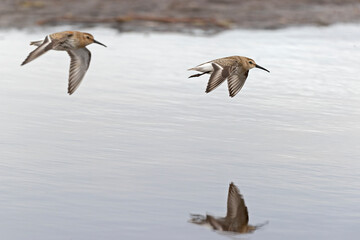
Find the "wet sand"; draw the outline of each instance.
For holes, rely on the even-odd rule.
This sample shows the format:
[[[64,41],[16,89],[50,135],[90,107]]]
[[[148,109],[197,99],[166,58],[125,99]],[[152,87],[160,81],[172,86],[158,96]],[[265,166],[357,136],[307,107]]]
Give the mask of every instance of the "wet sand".
[[[77,24],[96,25],[105,25],[116,28],[122,31],[186,31],[196,29],[212,30],[217,31],[236,28],[257,29],[273,29],[301,25],[328,25],[340,22],[355,22],[360,21],[360,0],[269,0],[265,1],[259,0],[246,1],[230,0],[134,0],[90,0],[84,1],[62,0],[5,0],[0,2],[0,28],[22,28],[40,26]]]

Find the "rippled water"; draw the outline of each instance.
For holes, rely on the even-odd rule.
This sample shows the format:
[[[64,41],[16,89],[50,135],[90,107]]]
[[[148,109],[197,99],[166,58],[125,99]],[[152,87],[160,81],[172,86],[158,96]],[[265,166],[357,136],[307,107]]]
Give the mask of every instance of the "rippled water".
[[[214,36],[191,36],[176,34],[119,33],[109,29],[81,29],[91,33],[109,48],[91,44],[92,62],[81,86],[71,97],[66,94],[69,59],[66,53],[50,52],[25,66],[19,65],[33,48],[28,45],[29,41],[42,39],[46,34],[68,28],[38,29],[34,31],[0,31],[0,120],[0,182],[0,230],[2,239],[60,239],[226,239],[230,238],[263,239],[357,239],[359,234],[360,210],[360,124],[360,78],[360,25],[338,25],[324,28],[308,27],[269,31],[231,31]],[[253,69],[243,89],[234,99],[228,98],[226,83],[208,95],[204,93],[208,77],[186,79],[192,73],[185,71],[190,67],[212,59],[231,55],[250,56],[272,73]],[[257,224],[268,220],[269,224],[253,234],[237,236],[222,235],[187,222],[190,213],[225,215],[227,191],[229,181],[235,181],[243,194],[250,213],[250,223]]]

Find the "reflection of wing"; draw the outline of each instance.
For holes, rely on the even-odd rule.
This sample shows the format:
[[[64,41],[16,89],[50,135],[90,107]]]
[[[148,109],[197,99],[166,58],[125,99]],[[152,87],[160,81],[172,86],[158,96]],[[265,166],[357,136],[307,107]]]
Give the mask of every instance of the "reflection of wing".
[[[213,228],[215,230],[223,231],[223,228],[219,221],[212,216],[211,215],[207,215],[206,218],[207,221]]]
[[[29,62],[42,55],[49,50],[52,49],[53,43],[50,37],[48,36],[46,36],[44,40],[35,50],[31,52],[23,62],[21,65],[24,65]],[[36,44],[34,44],[34,42],[30,43],[33,45],[38,45],[41,41],[37,41]]]
[[[215,89],[217,87],[223,82],[224,82],[229,75],[229,67],[222,67],[216,63],[212,63],[213,68],[213,72],[211,75],[206,89],[206,93],[208,93]]]
[[[230,75],[228,78],[228,85],[229,93],[230,97],[233,97],[240,91],[244,84],[247,78],[249,70],[245,71],[244,71],[239,63],[236,62],[235,64],[230,67]]]
[[[227,214],[225,219],[229,222],[232,222],[236,221],[238,226],[242,226],[247,225],[248,221],[248,212],[243,198],[239,191],[239,190],[232,182],[229,187],[228,197],[227,208]]]
[[[70,95],[75,92],[75,91],[79,86],[89,66],[91,58],[91,54],[89,50],[86,48],[78,48],[80,49],[69,50],[67,51],[71,59],[69,74],[69,77],[68,92]]]

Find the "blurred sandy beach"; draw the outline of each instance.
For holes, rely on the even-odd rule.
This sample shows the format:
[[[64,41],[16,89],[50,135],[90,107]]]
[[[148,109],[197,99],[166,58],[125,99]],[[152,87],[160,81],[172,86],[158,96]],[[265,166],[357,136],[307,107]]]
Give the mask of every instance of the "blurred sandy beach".
[[[254,29],[275,29],[289,26],[310,25],[324,26],[342,22],[356,22],[360,20],[360,0],[354,0],[270,0],[266,1],[256,0],[249,1],[235,0],[134,0],[90,0],[84,1],[62,0],[5,0],[0,2],[0,28],[22,28],[40,26],[79,24],[89,26],[105,25],[116,28],[122,31],[168,31],[179,32],[197,29],[221,31],[227,29],[241,28]]]

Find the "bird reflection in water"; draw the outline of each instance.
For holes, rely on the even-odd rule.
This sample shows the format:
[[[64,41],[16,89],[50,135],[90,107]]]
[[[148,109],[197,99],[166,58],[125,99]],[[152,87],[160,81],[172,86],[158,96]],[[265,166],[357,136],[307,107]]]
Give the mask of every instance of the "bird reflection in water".
[[[204,216],[197,214],[191,214],[191,219],[188,221],[195,224],[204,225],[209,225],[215,230],[220,231],[224,231],[238,233],[251,233],[261,227],[268,223],[268,222],[258,225],[249,225],[248,222],[249,220],[247,207],[246,206],[242,195],[237,187],[234,183],[230,183],[229,187],[227,203],[227,215],[223,218],[217,218],[213,216],[209,215]]]

